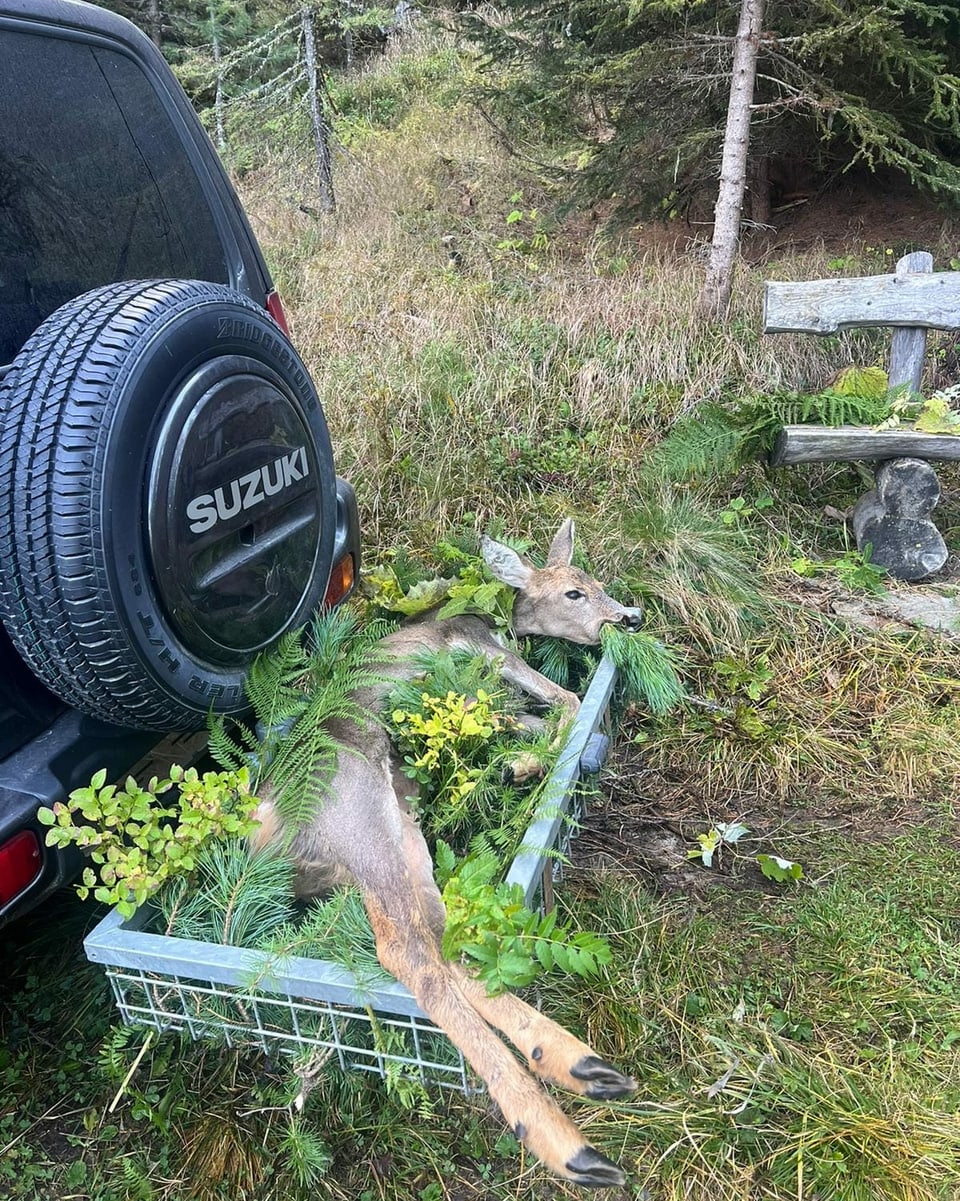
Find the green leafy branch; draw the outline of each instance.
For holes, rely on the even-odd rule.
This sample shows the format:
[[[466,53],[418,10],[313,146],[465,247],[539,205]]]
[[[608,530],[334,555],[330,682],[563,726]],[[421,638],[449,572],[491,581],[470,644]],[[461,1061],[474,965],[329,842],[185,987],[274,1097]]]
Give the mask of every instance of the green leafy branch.
[[[498,858],[493,852],[480,852],[458,862],[449,845],[439,842],[435,854],[438,882],[444,881],[442,893],[447,915],[442,951],[447,958],[467,960],[491,994],[529,985],[540,972],[554,969],[583,978],[595,977],[612,958],[608,943],[598,935],[584,931],[573,932],[561,925],[555,911],[542,915],[524,906],[522,887],[496,881],[502,869]]]
[[[244,838],[256,827],[251,815],[258,801],[251,794],[248,768],[199,774],[196,769],[173,766],[167,779],[152,778],[144,789],[129,777],[122,787],[106,782],[106,769],[97,772],[89,787],[74,790],[66,801],[38,810],[38,820],[49,828],[45,844],[61,848],[75,844],[97,867],[85,867],[77,890],[82,899],[92,894],[97,900],[114,905],[127,918],[171,877],[194,871],[200,848],[211,839]],[[176,789],[176,800],[163,804],[159,798]]]
[[[707,868],[713,868],[715,856],[719,859],[725,847],[734,848],[751,830],[741,822],[724,823],[719,821],[709,830],[696,835],[697,847],[687,851],[687,859],[698,860]],[[764,877],[782,883],[800,880],[804,874],[801,864],[766,853],[759,853],[753,857]]]
[[[861,551],[852,549],[839,558],[817,561],[801,555],[791,559],[791,568],[797,574],[806,578],[814,577],[826,570],[834,570],[841,583],[851,590],[862,591],[874,596],[883,596],[886,591],[886,583],[889,577],[886,569],[871,562],[872,546],[868,542]]]

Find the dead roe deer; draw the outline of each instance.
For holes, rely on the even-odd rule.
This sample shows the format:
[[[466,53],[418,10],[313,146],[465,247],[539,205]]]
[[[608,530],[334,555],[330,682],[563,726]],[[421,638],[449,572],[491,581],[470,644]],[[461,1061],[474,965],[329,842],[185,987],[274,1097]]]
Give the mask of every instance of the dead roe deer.
[[[355,697],[370,721],[338,720],[328,726],[339,747],[336,771],[311,823],[294,834],[289,846],[297,868],[297,891],[301,897],[313,897],[340,883],[354,882],[362,893],[382,966],[408,987],[424,1012],[449,1038],[483,1080],[517,1138],[555,1173],[577,1184],[597,1187],[623,1184],[622,1169],[591,1146],[537,1080],[548,1081],[592,1099],[614,1099],[631,1094],[636,1084],[557,1024],[512,994],[489,996],[483,984],[440,954],[446,914],[434,878],[430,854],[407,800],[415,785],[406,777],[379,718],[391,680],[413,677],[424,652],[464,650],[485,656],[497,665],[504,679],[544,707],[560,706],[571,719],[580,707],[577,697],[544,677],[500,643],[493,629],[479,617],[460,616],[440,621],[429,615],[400,628],[382,641],[384,683],[359,691]],[[574,525],[568,518],[553,539],[545,567],[539,570],[505,545],[484,538],[481,552],[494,577],[516,589],[512,626],[517,635],[545,634],[589,645],[599,643],[601,627],[612,622],[635,630],[640,611],[621,607],[590,576],[573,566]],[[267,788],[258,811],[257,847],[282,836],[281,820]],[[526,1070],[490,1027],[500,1030],[527,1059]]]

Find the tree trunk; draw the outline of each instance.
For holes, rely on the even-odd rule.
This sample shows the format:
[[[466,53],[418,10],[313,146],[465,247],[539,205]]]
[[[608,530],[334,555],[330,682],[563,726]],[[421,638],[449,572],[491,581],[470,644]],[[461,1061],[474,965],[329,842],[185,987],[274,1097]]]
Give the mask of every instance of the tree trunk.
[[[226,147],[227,142],[225,129],[223,75],[221,60],[221,47],[217,15],[212,2],[209,9],[212,51],[216,76],[214,104],[216,139],[218,149],[222,152]]]
[[[320,208],[325,214],[335,211],[336,203],[333,183],[329,125],[326,120],[320,100],[315,34],[313,20],[313,11],[304,5],[301,9],[301,24],[304,40],[308,98],[317,164]]]
[[[160,0],[146,0],[146,26],[149,38],[158,49],[162,49],[162,16]]]
[[[751,111],[755,85],[757,52],[764,11],[764,0],[742,0],[739,25],[734,44],[732,75],[711,254],[700,302],[701,311],[712,320],[725,317],[729,305],[734,264],[739,242],[740,221],[746,183]]]

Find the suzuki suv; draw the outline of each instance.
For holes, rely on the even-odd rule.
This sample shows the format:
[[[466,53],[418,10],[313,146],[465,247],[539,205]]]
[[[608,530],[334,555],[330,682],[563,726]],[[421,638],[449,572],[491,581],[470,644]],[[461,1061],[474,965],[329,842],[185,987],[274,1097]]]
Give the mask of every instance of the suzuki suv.
[[[157,49],[127,20],[76,0],[0,0],[0,924],[31,906],[77,872],[78,863],[46,848],[35,816],[105,767],[113,777],[134,771],[167,735],[204,728],[209,715],[243,711],[245,675],[254,657],[320,606],[335,604],[352,590],[359,564],[358,514],[352,488],[336,476],[321,402],[289,338],[267,268],[232,186],[188,101]]]

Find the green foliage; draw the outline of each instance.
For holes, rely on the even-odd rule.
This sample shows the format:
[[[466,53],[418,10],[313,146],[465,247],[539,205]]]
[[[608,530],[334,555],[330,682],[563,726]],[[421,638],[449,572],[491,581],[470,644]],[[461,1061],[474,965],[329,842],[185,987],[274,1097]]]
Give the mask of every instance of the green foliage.
[[[888,375],[883,369],[875,367],[867,367],[851,366],[840,372],[832,385],[832,390],[842,396],[852,396],[869,400],[882,400],[888,396]]]
[[[364,570],[362,584],[364,594],[373,606],[391,613],[397,613],[408,617],[420,615],[437,607],[449,593],[452,580],[437,578],[422,580],[404,589],[393,567],[387,564],[373,566]]]
[[[565,425],[555,429],[543,429],[532,434],[510,430],[493,436],[487,441],[487,454],[489,469],[508,486],[515,488],[528,488],[540,493],[566,489],[577,483],[584,487],[589,487],[604,456],[603,437],[594,429],[581,430]]]
[[[290,1124],[279,1148],[279,1152],[288,1166],[297,1185],[303,1189],[314,1189],[326,1174],[333,1162],[333,1156],[322,1136],[298,1117],[291,1116]]]
[[[649,460],[649,468],[671,481],[682,482],[694,477],[718,478],[731,473],[748,462],[765,456],[772,448],[777,434],[784,425],[817,424],[835,427],[845,425],[878,426],[894,413],[895,398],[887,390],[877,391],[874,369],[849,368],[846,374],[847,384],[811,394],[788,391],[759,394],[725,405],[705,403],[691,414],[678,420],[655,448]]]
[[[318,615],[308,627],[287,634],[272,651],[258,657],[245,685],[256,719],[264,733],[262,740],[250,726],[217,718],[211,722],[210,751],[226,767],[249,762],[252,756],[261,775],[268,776],[275,790],[277,807],[290,829],[302,827],[321,804],[336,766],[337,746],[326,725],[333,719],[364,721],[366,716],[354,697],[355,690],[381,682],[381,674],[375,667],[378,643],[391,626],[377,619],[361,626],[355,613],[344,606]]]
[[[698,860],[708,869],[714,867],[714,857],[720,858],[725,847],[736,855],[738,845],[751,831],[745,824],[736,821],[728,823],[718,822],[708,831],[699,833],[696,839],[698,846],[686,852],[688,859]],[[752,857],[765,878],[781,883],[797,881],[803,877],[802,865],[768,853],[760,853]]]
[[[541,971],[557,970],[583,978],[595,977],[612,957],[606,940],[585,931],[571,932],[559,925],[555,910],[543,916],[525,907],[521,887],[496,881],[502,870],[498,854],[483,848],[458,863],[451,849],[441,841],[436,850],[437,875],[448,917],[443,939],[443,952],[449,959],[466,959],[484,982],[490,995],[531,984]]]
[[[762,873],[765,877],[780,883],[800,880],[803,876],[803,869],[799,863],[783,859],[774,855],[760,854],[756,857]]]
[[[505,224],[510,230],[510,234],[500,239],[496,244],[496,250],[502,255],[509,255],[521,261],[528,270],[539,271],[541,264],[538,255],[549,248],[549,236],[538,208],[524,206],[522,192],[516,192],[509,198],[514,207],[506,215],[504,219]]]
[[[688,859],[699,859],[706,868],[713,867],[713,857],[725,846],[734,847],[746,835],[750,832],[748,827],[738,822],[731,823],[718,823],[709,830],[698,834],[697,839],[698,847],[687,852]]]
[[[597,653],[591,648],[578,645],[556,638],[538,636],[527,638],[524,657],[540,672],[555,683],[571,691],[581,692],[599,661]]]
[[[728,657],[718,660],[714,665],[714,670],[719,678],[723,681],[732,696],[742,692],[753,701],[759,701],[767,690],[774,677],[774,673],[770,666],[768,655],[762,654],[749,661],[738,658]]]
[[[855,591],[863,591],[875,596],[881,596],[887,591],[888,574],[885,568],[871,562],[872,547],[867,543],[862,552],[852,548],[839,557],[820,560],[813,560],[803,555],[791,558],[791,568],[797,574],[806,578],[812,578],[824,571],[833,570],[844,586]]]
[[[379,964],[373,935],[359,891],[353,887],[341,887],[333,891],[329,896],[315,900],[296,919],[279,926],[262,928],[255,944],[280,963],[287,955],[333,961],[342,965],[351,971],[361,989],[370,988],[391,978]]]
[[[388,727],[406,766],[407,775],[418,782],[417,809],[425,835],[430,843],[441,836],[463,850],[478,830],[497,843],[504,864],[512,858],[540,800],[538,788],[513,783],[512,764],[518,760],[535,762],[539,775],[557,754],[546,746],[547,735],[531,740],[517,717],[518,699],[504,684],[487,658],[461,652],[423,656],[416,679],[399,682],[390,692],[386,712]]]
[[[871,562],[872,547],[868,543],[862,551],[850,550],[834,562],[833,566],[841,582],[848,588],[866,592],[871,595],[880,596],[886,592],[886,584],[889,578],[886,569]]]
[[[935,394],[924,402],[914,421],[914,428],[919,431],[936,434],[960,435],[960,412],[952,408],[947,398],[941,394]]]
[[[948,388],[936,391],[928,398],[906,395],[898,396],[893,402],[891,415],[880,425],[881,429],[894,428],[908,422],[915,430],[936,434],[960,434],[960,413],[956,407],[960,397],[960,384]]]
[[[660,641],[642,631],[628,632],[616,626],[608,625],[601,628],[601,645],[605,653],[619,670],[619,685],[626,702],[643,703],[653,714],[663,715],[683,700],[684,690],[678,674],[675,653]]]
[[[456,579],[451,585],[444,603],[438,611],[438,620],[470,613],[486,618],[498,629],[507,630],[511,623],[515,591],[500,581],[492,579],[481,560],[473,560],[462,566]]]
[[[509,718],[492,708],[490,696],[481,688],[470,698],[450,690],[443,698],[422,693],[420,710],[394,709],[391,715],[393,727],[402,746],[409,748],[404,757],[408,776],[442,793],[458,808],[482,779],[483,771],[475,762],[478,753],[493,735],[502,733]]]
[[[717,404],[704,403],[692,414],[677,421],[666,436],[659,442],[649,460],[651,468],[671,480],[682,481],[694,476],[719,475],[733,469],[751,455],[751,424],[741,419],[739,412]]]
[[[245,843],[235,840],[209,842],[197,853],[195,869],[190,878],[179,876],[161,890],[158,900],[167,931],[177,936],[215,944],[246,946],[256,946],[266,932],[291,919],[294,911],[293,866],[288,860],[268,849],[252,856]]]
[[[391,613],[412,617],[437,608],[438,619],[470,613],[485,618],[501,631],[510,627],[515,592],[509,586],[491,578],[482,559],[447,543],[441,543],[437,550],[446,568],[456,568],[456,575],[449,577],[417,578],[414,582],[404,585],[398,576],[395,567],[389,563],[376,565],[364,571],[363,590],[372,605]]]
[[[97,868],[85,867],[77,893],[85,899],[92,892],[96,900],[115,905],[127,917],[170,878],[196,869],[200,848],[212,839],[246,836],[255,826],[249,818],[257,802],[251,794],[248,768],[200,774],[195,770],[174,766],[166,780],[151,779],[144,789],[129,777],[122,788],[106,783],[105,769],[95,774],[89,787],[73,790],[67,801],[39,809],[38,820],[49,828],[46,838],[47,846],[76,846],[89,856]],[[172,803],[162,803],[159,798],[174,789],[177,796]]]
[[[721,512],[720,517],[723,524],[729,526],[737,526],[747,518],[761,514],[773,506],[774,500],[768,493],[757,497],[752,506],[744,496],[733,497]]]
[[[674,215],[712,194],[729,93],[729,69],[737,12],[720,4],[681,5],[669,0],[641,4],[620,0],[600,5],[591,0],[503,0],[495,12],[466,6],[454,17],[465,38],[481,47],[483,74],[478,91],[515,138],[534,139],[555,147],[555,159],[583,200],[611,197],[626,214]],[[759,40],[755,102],[758,114],[751,136],[751,153],[801,169],[800,183],[815,182],[859,162],[871,170],[884,165],[904,175],[915,185],[954,199],[960,192],[956,154],[960,138],[960,32],[954,8],[926,0],[908,0],[907,5],[856,0],[839,16],[830,0],[805,0],[799,5],[768,4],[764,26],[777,32]]]

